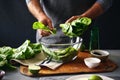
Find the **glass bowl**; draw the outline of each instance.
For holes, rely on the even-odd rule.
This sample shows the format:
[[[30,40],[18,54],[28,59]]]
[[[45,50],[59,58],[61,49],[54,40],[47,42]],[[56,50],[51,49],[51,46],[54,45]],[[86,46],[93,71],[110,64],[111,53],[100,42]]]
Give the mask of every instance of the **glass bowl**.
[[[70,38],[68,41],[68,42],[63,43],[65,42],[57,43],[47,43],[42,41],[40,42],[42,45],[43,52],[46,53],[50,58],[51,56],[51,60],[53,61],[60,62],[68,62],[74,60],[77,56],[78,50],[80,49],[82,42],[82,38],[80,37],[75,37],[77,38],[72,39],[74,38]]]

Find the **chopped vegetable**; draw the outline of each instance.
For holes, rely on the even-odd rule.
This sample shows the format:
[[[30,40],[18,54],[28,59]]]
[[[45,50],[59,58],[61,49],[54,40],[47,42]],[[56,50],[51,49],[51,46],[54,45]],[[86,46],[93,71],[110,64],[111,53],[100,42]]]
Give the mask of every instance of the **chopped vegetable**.
[[[34,64],[30,64],[28,67],[29,71],[33,74],[37,74],[41,68],[40,66]]]
[[[38,30],[36,29],[40,29],[50,32],[52,34],[56,34],[56,28],[53,28],[53,30],[51,30],[41,22],[34,22],[33,25],[33,29]]]
[[[87,17],[81,17],[83,18],[79,18],[75,20],[70,23],[68,23],[60,24],[61,29],[62,27],[62,32],[67,36],[72,37],[70,38],[75,37],[77,37],[82,35],[88,28],[91,23],[91,19]]]

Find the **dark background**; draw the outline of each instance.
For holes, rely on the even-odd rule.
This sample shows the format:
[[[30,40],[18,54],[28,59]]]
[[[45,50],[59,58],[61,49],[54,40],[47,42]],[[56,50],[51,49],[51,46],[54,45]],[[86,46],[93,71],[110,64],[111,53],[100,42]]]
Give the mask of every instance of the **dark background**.
[[[27,39],[31,40],[31,42],[36,42],[35,38],[36,33],[35,30],[32,29],[32,25],[35,20],[36,22],[36,20],[29,12],[26,5],[25,0],[0,0],[0,46],[6,46],[17,47],[19,46]],[[120,49],[120,40],[119,36],[120,32],[119,30],[120,24],[120,15],[119,17],[120,11],[120,4],[119,6],[120,0],[113,0],[113,5],[109,10],[99,17],[97,22],[97,26],[99,26],[100,30],[100,48],[103,49]]]

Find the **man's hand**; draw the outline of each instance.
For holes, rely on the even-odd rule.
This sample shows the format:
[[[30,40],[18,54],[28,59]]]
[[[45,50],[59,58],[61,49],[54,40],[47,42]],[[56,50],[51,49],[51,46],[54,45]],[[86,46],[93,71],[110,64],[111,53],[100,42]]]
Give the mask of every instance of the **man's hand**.
[[[44,25],[49,26],[47,27],[51,30],[53,30],[53,28],[51,20],[44,14],[42,14],[40,20],[39,18],[39,22],[42,22]],[[39,30],[39,33],[43,36],[48,36],[52,33],[42,30]]]
[[[38,21],[43,23],[45,25],[49,27],[51,31],[53,28],[52,23],[50,19],[48,17],[44,12],[42,9],[41,4],[40,5],[39,0],[30,0],[27,4],[29,10]],[[39,30],[40,34],[43,36],[49,36],[50,34],[51,33],[41,30]]]

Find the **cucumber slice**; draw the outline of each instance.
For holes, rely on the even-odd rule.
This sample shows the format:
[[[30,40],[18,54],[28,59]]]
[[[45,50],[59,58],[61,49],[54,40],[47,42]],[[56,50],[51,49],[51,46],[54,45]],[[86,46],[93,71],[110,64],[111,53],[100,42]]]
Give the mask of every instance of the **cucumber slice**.
[[[37,74],[41,68],[40,66],[33,64],[32,64],[28,66],[29,71],[33,74]]]

